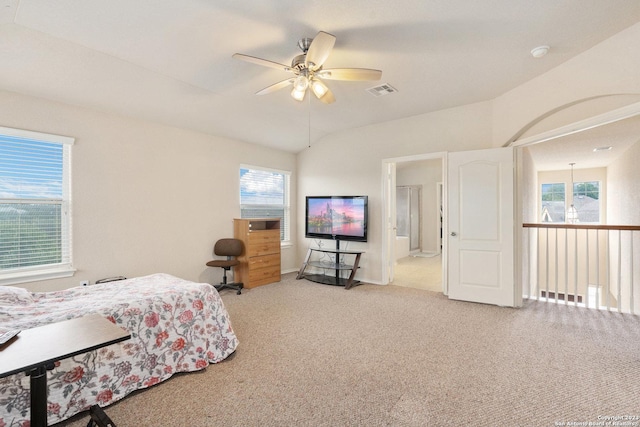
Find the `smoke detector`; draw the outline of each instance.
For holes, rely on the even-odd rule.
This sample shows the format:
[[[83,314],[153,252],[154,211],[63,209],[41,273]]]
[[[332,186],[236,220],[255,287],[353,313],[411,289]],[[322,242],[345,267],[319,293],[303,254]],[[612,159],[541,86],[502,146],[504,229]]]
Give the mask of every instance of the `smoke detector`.
[[[535,58],[540,58],[546,55],[551,47],[544,45],[535,48],[531,50],[531,55]]]

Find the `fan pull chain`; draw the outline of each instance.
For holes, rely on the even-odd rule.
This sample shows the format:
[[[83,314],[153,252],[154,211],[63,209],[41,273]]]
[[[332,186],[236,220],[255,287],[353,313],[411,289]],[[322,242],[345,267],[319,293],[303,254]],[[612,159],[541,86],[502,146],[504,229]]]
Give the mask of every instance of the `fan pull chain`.
[[[310,148],[311,144],[311,93],[308,93],[307,98],[308,96],[308,148]]]

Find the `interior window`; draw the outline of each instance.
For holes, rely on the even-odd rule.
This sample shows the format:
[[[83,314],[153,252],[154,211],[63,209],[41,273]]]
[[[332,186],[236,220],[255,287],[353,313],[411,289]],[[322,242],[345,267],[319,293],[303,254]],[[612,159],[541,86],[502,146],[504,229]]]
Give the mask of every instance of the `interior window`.
[[[70,162],[72,138],[7,128],[0,128],[0,284],[17,283],[72,275],[71,252]]]
[[[240,202],[241,218],[281,218],[281,229],[280,234],[281,242],[290,242],[290,172],[247,166],[240,166]]]

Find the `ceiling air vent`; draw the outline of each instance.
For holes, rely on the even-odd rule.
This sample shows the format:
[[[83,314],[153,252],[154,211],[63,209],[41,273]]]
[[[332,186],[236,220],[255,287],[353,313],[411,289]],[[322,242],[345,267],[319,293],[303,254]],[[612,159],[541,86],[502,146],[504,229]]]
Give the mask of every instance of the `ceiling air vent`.
[[[398,92],[397,89],[396,89],[387,83],[381,85],[367,89],[368,92],[377,97],[378,97],[389,94]]]

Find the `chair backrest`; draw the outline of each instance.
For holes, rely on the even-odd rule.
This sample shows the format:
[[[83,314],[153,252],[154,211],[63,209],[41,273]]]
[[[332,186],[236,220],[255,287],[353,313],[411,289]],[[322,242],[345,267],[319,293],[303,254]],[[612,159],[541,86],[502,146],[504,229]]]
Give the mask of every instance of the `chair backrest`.
[[[232,238],[224,238],[217,241],[214,246],[214,253],[219,256],[232,256],[236,257],[241,255],[243,251],[243,243],[241,240]]]

